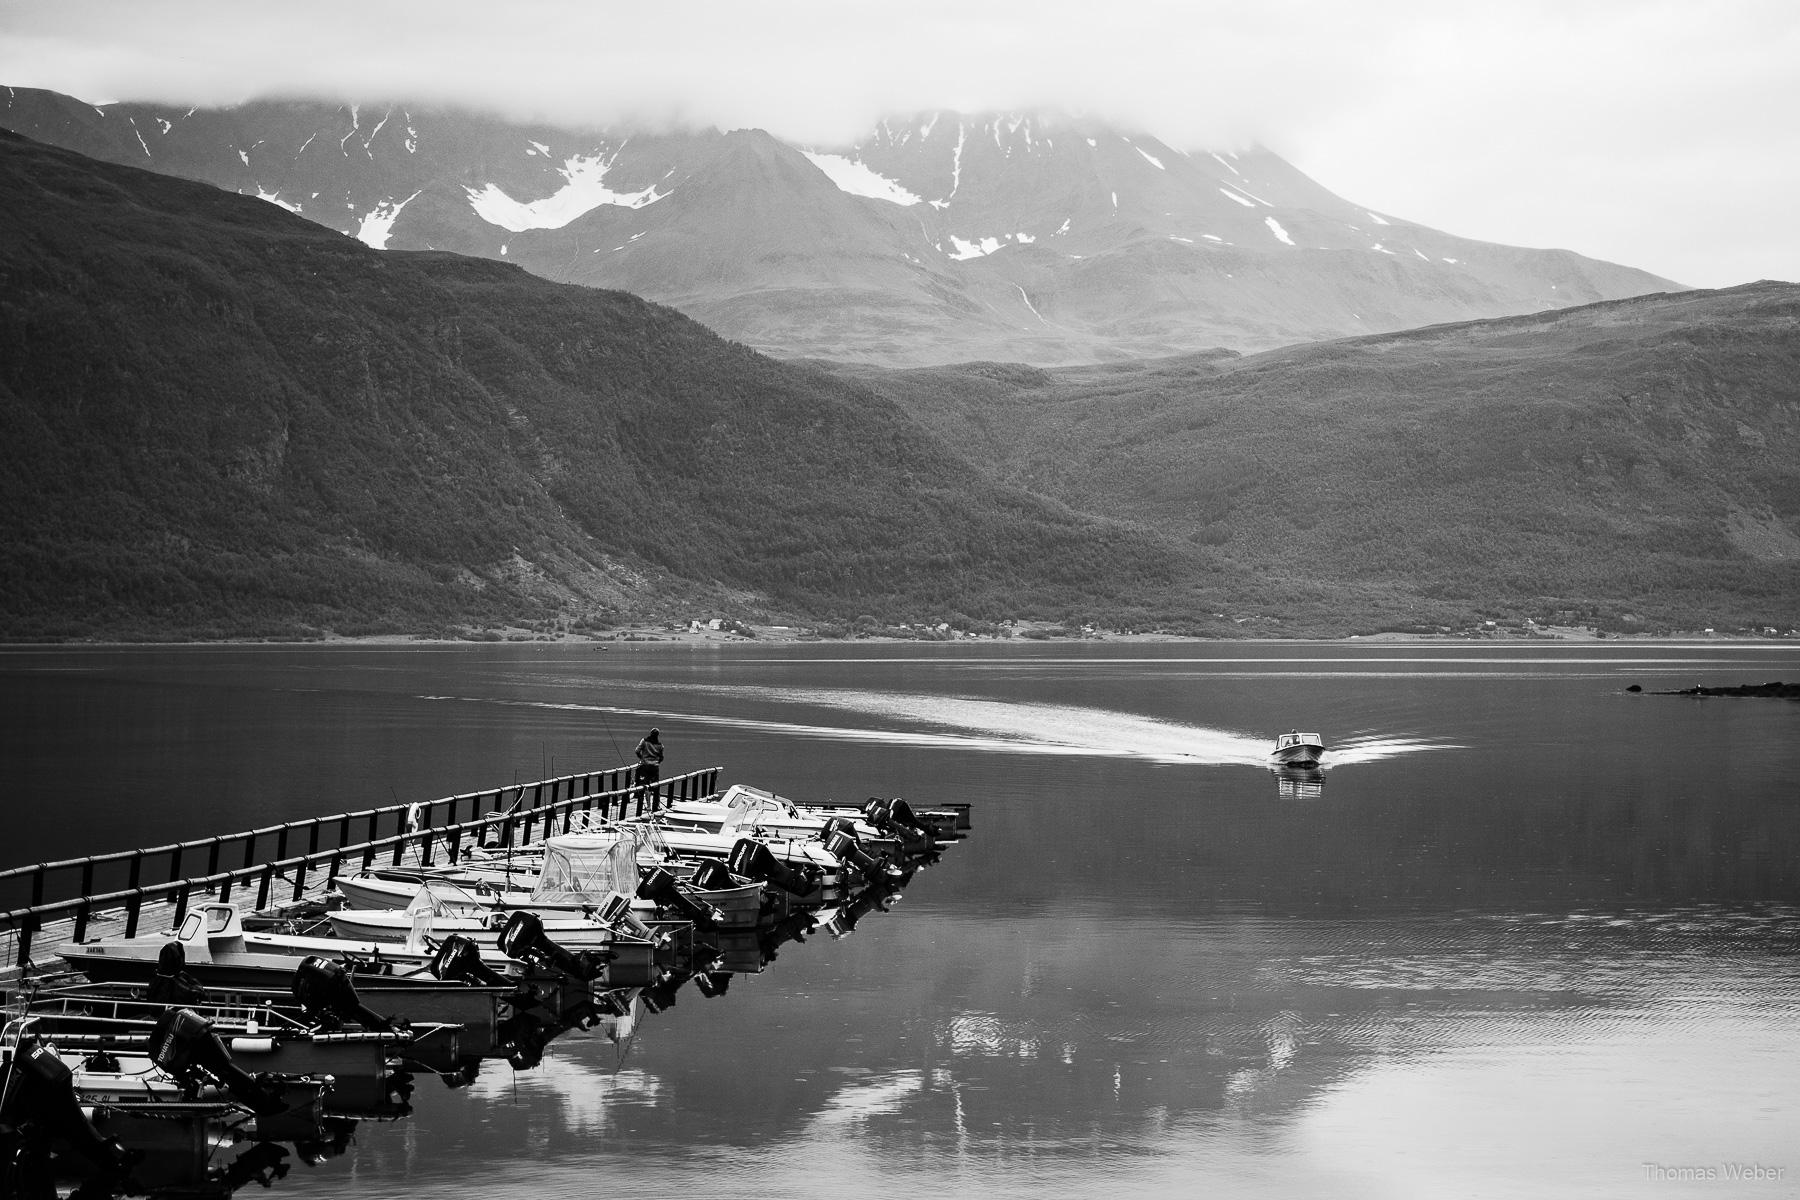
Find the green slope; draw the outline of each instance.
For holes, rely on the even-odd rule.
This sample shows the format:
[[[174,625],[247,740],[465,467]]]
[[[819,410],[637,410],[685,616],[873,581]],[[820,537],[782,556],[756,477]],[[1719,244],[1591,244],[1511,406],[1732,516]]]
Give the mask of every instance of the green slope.
[[[1165,595],[1190,572],[1190,555],[1159,536],[1081,514],[975,471],[888,401],[815,368],[780,364],[720,339],[681,315],[625,294],[551,284],[505,265],[444,255],[378,252],[263,203],[0,134],[0,634],[15,637],[286,635],[302,632],[438,631],[448,625],[615,617],[706,604],[821,618],[1104,614]]]
[[[891,373],[844,369],[904,406],[995,474],[1093,512],[1149,525],[1201,547],[1260,582],[1235,598],[1291,621],[1324,619],[1323,599],[1347,628],[1467,623],[1480,617],[1576,617],[1617,629],[1800,624],[1800,286],[1765,283],[1720,291],[1646,297],[1530,316],[1304,346],[1240,359],[1216,355],[1050,372],[983,366]]]

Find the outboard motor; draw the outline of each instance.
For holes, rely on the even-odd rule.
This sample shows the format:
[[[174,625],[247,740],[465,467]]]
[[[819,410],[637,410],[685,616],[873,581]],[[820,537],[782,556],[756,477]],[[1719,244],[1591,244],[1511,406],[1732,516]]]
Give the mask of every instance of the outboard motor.
[[[750,838],[740,838],[734,845],[728,860],[730,873],[772,884],[796,896],[804,896],[818,889],[820,882],[816,869],[809,864],[798,865],[782,863],[765,844]]]
[[[740,881],[734,877],[725,863],[717,859],[707,859],[698,864],[687,882],[689,886],[698,891],[725,890],[740,886]]]
[[[765,964],[777,959],[779,947],[789,941],[804,943],[808,935],[818,927],[818,921],[811,912],[796,912],[764,928],[759,935],[759,949]]]
[[[506,956],[535,964],[541,964],[583,982],[594,980],[614,956],[608,951],[587,951],[573,953],[558,945],[545,934],[541,919],[528,910],[519,910],[512,913],[499,937],[499,948]]]
[[[510,1013],[496,1024],[495,1042],[508,1050],[509,1061],[518,1069],[527,1069],[537,1064],[551,1035],[546,1031],[548,1011],[542,1000],[529,986],[496,970],[483,961],[477,944],[463,935],[449,935],[439,947],[427,965],[428,972],[437,979],[472,986],[483,986],[513,989],[507,1000]],[[472,1082],[478,1059],[465,1064],[463,1077],[444,1076],[446,1083],[453,1087]]]
[[[911,807],[901,798],[884,799],[879,797],[871,797],[862,810],[869,823],[897,840],[909,855],[925,855],[936,849],[936,843],[930,832],[921,825]]]
[[[235,1191],[253,1182],[266,1189],[271,1187],[274,1182],[287,1176],[291,1167],[287,1161],[288,1151],[277,1143],[261,1142],[236,1157],[227,1167],[222,1177],[223,1184],[231,1191]]]
[[[891,907],[891,898],[878,888],[867,888],[850,903],[844,906],[824,925],[828,932],[837,937],[845,936],[854,930],[861,917],[872,911],[888,912]]]
[[[20,1040],[13,1054],[13,1083],[4,1093],[5,1106],[0,1108],[0,1121],[24,1133],[33,1125],[47,1137],[66,1141],[79,1156],[89,1161],[108,1179],[122,1181],[143,1153],[124,1149],[117,1141],[103,1136],[84,1113],[73,1084],[73,1071],[32,1034]],[[11,1164],[0,1163],[0,1170]]]
[[[823,838],[826,850],[839,859],[853,865],[871,885],[878,885],[889,880],[898,873],[882,861],[876,859],[867,852],[853,833],[844,828],[832,829],[832,822],[827,822]]]
[[[282,1098],[278,1083],[266,1077],[252,1076],[234,1063],[223,1042],[212,1030],[212,1023],[188,1008],[166,1011],[155,1024],[150,1041],[151,1057],[157,1065],[190,1089],[196,1087],[201,1076],[207,1078],[259,1115],[271,1115],[286,1111],[289,1106]]]
[[[660,1013],[676,1004],[678,989],[691,977],[687,973],[673,972],[656,984],[642,990],[641,995],[647,1009],[652,1013]]]
[[[513,987],[517,982],[483,962],[478,945],[464,935],[454,934],[444,939],[427,965],[427,971],[436,979],[476,986]]]
[[[340,963],[317,955],[303,958],[296,969],[291,984],[291,990],[309,1020],[316,1022],[326,1020],[355,1023],[370,1031],[394,1031],[396,1023],[372,1010],[360,1000],[350,975]]]
[[[651,870],[641,881],[636,891],[638,898],[654,902],[659,908],[675,911],[698,927],[714,928],[723,922],[723,915],[713,904],[684,893],[671,872],[660,866]]]
[[[206,990],[185,968],[185,949],[179,941],[170,941],[163,946],[159,953],[157,966],[146,991],[146,998],[153,1003],[180,1005],[204,1003],[206,999]]]
[[[696,986],[707,999],[725,994],[728,989],[732,976],[730,972],[709,972],[697,974],[695,978]]]

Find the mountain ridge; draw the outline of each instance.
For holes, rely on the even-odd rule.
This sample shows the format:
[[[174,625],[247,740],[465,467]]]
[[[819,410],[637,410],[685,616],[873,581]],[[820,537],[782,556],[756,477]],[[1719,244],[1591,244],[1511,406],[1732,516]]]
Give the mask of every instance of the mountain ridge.
[[[425,109],[264,101],[218,110],[139,104],[93,106],[53,93],[7,88],[0,124],[99,158],[190,177],[273,201],[376,246],[444,250],[519,263],[548,279],[629,290],[674,306],[729,337],[774,354],[908,365],[994,358],[1047,365],[1172,354],[1223,346],[1243,351],[1451,320],[1504,315],[1680,286],[1646,273],[1562,251],[1520,249],[1462,239],[1343,201],[1269,151],[1190,152],[1089,119],[940,113],[884,122],[851,146],[796,146],[759,131],[655,133],[563,129]]]
[[[1242,354],[1213,350],[1154,360],[1048,368],[996,361],[911,369],[767,359],[639,296],[543,281],[514,265],[435,252],[382,252],[258,201],[0,134],[0,615],[0,633],[13,638],[438,634],[496,625],[581,631],[625,617],[705,611],[849,627],[899,620],[975,624],[1016,617],[1218,636],[1464,629],[1532,619],[1637,630],[1800,626],[1800,286],[1780,284],[1670,294]]]

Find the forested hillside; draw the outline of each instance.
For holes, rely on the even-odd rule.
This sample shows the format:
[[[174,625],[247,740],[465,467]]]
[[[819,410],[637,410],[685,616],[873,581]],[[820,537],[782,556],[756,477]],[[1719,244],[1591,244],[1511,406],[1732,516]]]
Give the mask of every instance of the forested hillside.
[[[1768,282],[1733,289],[1636,298],[1553,312],[1303,346],[1242,358],[1226,354],[1054,371],[984,365],[893,373],[840,369],[888,395],[1001,478],[1114,518],[1144,523],[1216,553],[1222,570],[1246,572],[1262,583],[1258,611],[1310,624],[1331,609],[1349,627],[1464,625],[1471,616],[1580,620],[1617,630],[1800,625],[1800,286]]]
[[[1119,611],[1165,596],[1189,569],[1189,556],[1155,536],[1077,513],[991,479],[948,451],[889,402],[816,369],[781,364],[721,339],[677,313],[626,294],[549,283],[512,266],[442,254],[379,252],[262,202],[0,134],[0,633],[13,638],[302,635],[314,633],[424,632],[529,621],[598,622],[704,606],[811,619],[1050,616]]]

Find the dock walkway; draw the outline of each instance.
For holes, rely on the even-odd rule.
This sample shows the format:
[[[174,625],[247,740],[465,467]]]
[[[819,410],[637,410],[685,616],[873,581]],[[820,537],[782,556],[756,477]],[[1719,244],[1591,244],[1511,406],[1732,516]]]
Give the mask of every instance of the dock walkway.
[[[632,768],[620,767],[420,802],[325,816],[164,846],[122,851],[0,870],[0,988],[11,988],[35,973],[62,969],[53,947],[65,942],[174,928],[195,901],[237,902],[256,911],[274,911],[320,898],[339,874],[383,865],[426,867],[457,864],[472,847],[515,848],[570,829],[587,814],[611,820],[651,812],[671,803],[715,793],[721,768],[713,767],[666,779],[646,788],[630,783]]]

